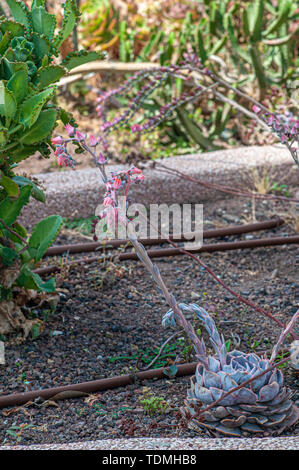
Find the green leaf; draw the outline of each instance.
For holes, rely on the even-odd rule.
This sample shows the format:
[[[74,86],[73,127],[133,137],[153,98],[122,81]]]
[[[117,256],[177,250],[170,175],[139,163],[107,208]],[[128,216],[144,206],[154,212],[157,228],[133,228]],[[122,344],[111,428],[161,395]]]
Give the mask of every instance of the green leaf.
[[[22,238],[26,238],[27,236],[27,231],[24,226],[20,224],[17,222],[16,221],[13,225],[13,227],[14,231],[18,233]]]
[[[0,177],[0,184],[5,190],[8,196],[15,197],[19,196],[19,192],[20,193],[18,185],[10,178],[9,177],[2,174]]]
[[[208,57],[208,55],[205,49],[205,47],[202,35],[200,29],[200,25],[197,29],[197,45],[200,59],[203,65],[206,61]]]
[[[214,45],[209,53],[209,55],[214,55],[218,54],[218,52],[222,50],[223,47],[227,41],[227,35],[225,35],[217,41]]]
[[[20,213],[23,206],[27,204],[29,200],[32,188],[32,187],[28,185],[20,189],[20,193],[17,199],[13,200],[9,197],[5,198],[0,204],[0,217],[8,226],[15,222]]]
[[[242,14],[242,18],[244,34],[246,38],[249,38],[250,36],[249,22],[248,15],[248,10],[245,8],[244,7]]]
[[[27,264],[24,264],[21,269],[20,275],[17,280],[17,284],[27,289],[31,289],[39,291],[42,291],[50,293],[55,291],[55,279],[53,278],[49,279],[48,281],[44,282],[38,274],[32,272],[30,268]]]
[[[20,122],[24,124],[29,129],[36,121],[44,104],[53,96],[55,92],[55,88],[49,88],[31,97],[24,101],[20,108]]]
[[[32,189],[31,195],[37,200],[44,203],[46,199],[45,194],[34,182],[24,176],[16,175],[13,178],[13,180],[18,186],[23,187],[27,185],[31,185]]]
[[[32,19],[33,30],[38,33],[44,35],[51,41],[53,37],[56,26],[56,17],[50,14],[46,11],[44,7],[38,7],[33,9],[31,13]]]
[[[38,70],[38,74],[35,82],[39,89],[41,89],[45,88],[51,84],[58,81],[61,77],[67,73],[67,69],[61,66],[57,65],[49,65]]]
[[[70,70],[76,67],[92,61],[97,60],[103,59],[103,54],[102,52],[90,51],[91,52],[85,51],[78,51],[80,52],[75,52],[71,53],[62,61],[61,65],[67,69],[68,70]]]
[[[160,30],[156,33],[152,34],[149,40],[142,50],[141,51],[137,59],[139,61],[148,59],[149,55],[153,52],[156,46],[161,43],[165,35],[163,31],[161,30]]]
[[[28,29],[30,29],[30,16],[28,8],[26,7],[24,3],[19,2],[15,0],[5,0],[8,5],[10,9],[12,15],[16,21],[22,24]]]
[[[41,331],[41,327],[40,323],[35,323],[32,327],[31,331],[32,339],[34,340],[40,335]]]
[[[253,21],[253,26],[251,39],[254,43],[255,42],[261,39],[262,29],[263,20],[264,16],[264,0],[255,0],[253,11],[254,18]]]
[[[16,101],[12,92],[7,89],[3,81],[0,81],[0,116],[3,116],[13,118],[16,112],[17,106]]]
[[[16,163],[18,163],[23,160],[34,154],[35,152],[40,151],[40,146],[38,145],[32,145],[30,146],[20,146],[18,149],[11,152],[13,160]]]
[[[80,14],[77,8],[74,0],[66,0],[64,7],[64,13],[63,20],[60,32],[54,40],[54,46],[59,47],[64,41],[72,32],[76,24],[78,18]]]
[[[181,122],[181,123],[187,132],[188,135],[198,144],[204,148],[210,150],[215,150],[216,148],[209,139],[208,139],[202,135],[202,133],[198,127],[188,116],[187,112],[181,108],[177,109],[178,116]]]
[[[7,89],[8,89],[12,92],[15,99],[18,104],[22,102],[26,96],[28,92],[28,73],[26,70],[22,69],[18,71],[10,78],[10,79],[7,84]]]
[[[263,63],[256,45],[250,45],[249,47],[249,51],[256,76],[260,89],[261,90],[265,90],[267,86],[267,83],[264,71]]]
[[[45,5],[45,1],[47,0],[33,0],[32,3],[31,10],[35,8],[40,7]]]
[[[23,26],[22,24],[11,20],[6,19],[2,21],[0,21],[0,30],[3,34],[7,31],[11,32],[12,37],[17,37],[24,36],[25,32],[24,24]]]
[[[29,247],[34,249],[35,254],[34,257],[35,261],[39,261],[52,243],[56,236],[63,222],[61,217],[56,215],[52,215],[42,220],[36,225],[32,234],[29,240]]]
[[[23,62],[14,62],[9,60],[5,57],[4,56],[1,62],[0,60],[0,72],[3,77],[7,80],[9,80],[13,75],[15,73],[20,70],[24,70],[28,75],[28,67],[27,63]]]
[[[9,266],[10,265],[18,258],[18,254],[12,249],[11,248],[0,245],[0,258],[3,263]],[[1,226],[1,221],[0,223],[0,228]]]
[[[0,42],[0,53],[1,55],[4,54],[5,50],[6,50],[11,39],[11,35],[10,31],[6,31],[2,38]]]
[[[32,33],[30,39],[33,44],[34,44],[34,48],[33,52],[36,57],[38,60],[42,60],[44,57],[48,55],[51,49],[51,44],[47,37],[45,35],[41,35],[36,33]]]
[[[283,0],[285,1],[279,3],[279,13],[277,18],[271,23],[267,29],[267,30],[262,33],[263,36],[266,37],[270,34],[271,34],[278,30],[283,23],[287,20],[290,10],[292,6],[292,1],[290,0]]]
[[[235,35],[234,28],[231,15],[226,15],[227,21],[227,26],[229,38],[233,49],[243,60],[248,61],[250,60],[250,57],[248,53],[244,50],[242,48],[239,44],[238,40]]]
[[[57,118],[57,111],[54,109],[48,109],[41,112],[38,118],[33,126],[26,132],[21,135],[20,141],[24,144],[28,145],[33,144],[37,142],[40,142],[48,137],[51,133],[55,125]]]

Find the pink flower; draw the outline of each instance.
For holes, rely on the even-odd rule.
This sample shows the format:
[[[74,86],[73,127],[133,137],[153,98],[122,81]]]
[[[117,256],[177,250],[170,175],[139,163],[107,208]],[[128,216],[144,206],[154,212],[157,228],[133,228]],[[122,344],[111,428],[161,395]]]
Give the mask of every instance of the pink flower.
[[[255,111],[253,112],[258,114],[261,110],[261,108],[259,106],[255,105],[253,105],[252,110]]]
[[[65,129],[70,137],[72,137],[73,136],[75,132],[75,128],[69,124],[66,124],[65,127]]]
[[[133,167],[130,171],[130,172],[132,175],[137,174],[141,174],[142,172],[139,168],[135,167]]]
[[[67,166],[74,167],[76,163],[75,160],[68,154],[66,153],[62,153],[57,156],[57,162],[59,166],[64,166],[69,167]]]
[[[65,158],[65,154],[60,154],[59,156],[58,154],[57,161],[58,165],[61,166],[67,166],[67,163]]]
[[[114,182],[113,184],[113,188],[116,189],[116,190],[121,188],[122,184],[121,178],[117,177]]]
[[[106,160],[105,159],[104,155],[101,153],[99,153],[98,162],[100,164],[104,164]]]
[[[54,152],[56,156],[60,155],[60,154],[64,153],[65,150],[63,146],[62,145],[58,145],[56,148],[55,152]]]
[[[104,123],[103,123],[101,127],[101,130],[104,131],[108,129],[113,125],[112,122],[108,121]]]
[[[92,134],[90,136],[90,145],[91,147],[95,147],[98,143],[98,139]]]
[[[58,136],[53,138],[52,137],[51,141],[53,145],[59,145],[63,143],[64,139],[63,140],[62,136]]]
[[[76,133],[76,138],[80,141],[85,140],[86,136],[86,135],[81,132],[77,130]]]
[[[137,125],[133,125],[131,126],[131,130],[134,134],[134,132],[140,132],[142,130],[142,126],[139,124],[135,124]]]

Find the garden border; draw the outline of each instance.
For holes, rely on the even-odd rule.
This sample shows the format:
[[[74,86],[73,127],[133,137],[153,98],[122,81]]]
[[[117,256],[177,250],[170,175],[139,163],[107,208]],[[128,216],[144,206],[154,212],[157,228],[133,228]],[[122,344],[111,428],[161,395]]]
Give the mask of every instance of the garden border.
[[[240,185],[240,180],[254,168],[261,170],[268,167],[271,178],[291,184],[298,182],[298,171],[288,150],[280,144],[275,145],[243,147],[204,153],[170,157],[161,161],[168,167],[183,172],[187,175],[209,183],[226,185],[233,188]],[[33,200],[22,211],[21,222],[26,225],[33,225],[46,215],[57,214],[70,219],[79,218],[85,218],[93,216],[97,206],[103,199],[105,187],[95,168],[88,168],[83,170],[70,170],[34,175],[42,184],[46,191],[46,204]],[[144,167],[143,171],[145,178],[142,184],[132,186],[130,196],[131,200],[147,206],[154,203],[164,203],[168,204],[177,203],[203,203],[213,199],[219,199],[230,196],[211,188],[206,188],[199,184],[185,180],[174,175],[165,174],[154,167],[153,161],[149,161]],[[128,165],[107,165],[107,172],[127,169]]]

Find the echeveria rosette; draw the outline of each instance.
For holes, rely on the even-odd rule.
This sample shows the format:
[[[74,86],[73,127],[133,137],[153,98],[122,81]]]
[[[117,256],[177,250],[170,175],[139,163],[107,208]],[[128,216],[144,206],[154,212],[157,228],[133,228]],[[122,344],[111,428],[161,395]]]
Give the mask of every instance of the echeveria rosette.
[[[240,437],[249,434],[265,435],[269,434],[279,434],[285,429],[296,423],[299,418],[299,410],[291,400],[291,392],[284,384],[283,373],[276,367],[221,399],[224,394],[239,386],[270,368],[273,364],[266,357],[262,358],[254,353],[247,354],[236,350],[227,352],[223,336],[219,336],[215,323],[205,310],[194,304],[179,304],[180,310],[195,314],[200,320],[207,331],[216,354],[204,357],[197,366],[195,375],[191,379],[191,387],[188,391],[185,406],[181,411],[188,422],[189,427],[198,431],[206,429],[215,435],[222,434],[229,436]],[[164,325],[174,324],[174,317],[170,309],[164,317],[163,321]],[[219,403],[197,416],[200,412],[220,399]]]

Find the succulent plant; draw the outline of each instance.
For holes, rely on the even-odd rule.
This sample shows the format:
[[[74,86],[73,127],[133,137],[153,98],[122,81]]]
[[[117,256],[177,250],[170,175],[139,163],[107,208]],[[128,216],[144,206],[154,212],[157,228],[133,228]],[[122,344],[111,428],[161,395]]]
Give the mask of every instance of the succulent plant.
[[[223,435],[238,437],[249,434],[261,435],[266,434],[279,434],[285,429],[296,423],[299,418],[299,410],[291,400],[291,392],[284,384],[282,371],[276,367],[260,376],[260,374],[274,364],[265,357],[263,359],[253,352],[248,354],[235,350],[227,353],[224,338],[220,336],[213,320],[204,309],[195,304],[179,304],[180,310],[194,314],[200,319],[208,334],[216,354],[212,356],[206,356],[204,341],[201,340],[201,353],[195,375],[191,379],[191,387],[188,391],[185,406],[182,410],[183,416],[187,419],[189,427],[198,431],[206,429],[215,435]],[[173,324],[174,318],[172,309],[164,316],[163,324]],[[249,383],[239,388],[237,387],[257,376],[257,378]],[[229,394],[226,393],[235,388],[238,389]],[[209,407],[206,411],[200,412]]]
[[[100,53],[82,51],[71,53],[62,62],[58,63],[59,50],[61,45],[72,32],[79,16],[75,0],[66,0],[61,28],[57,30],[57,23],[55,15],[49,14],[45,7],[45,0],[33,0],[30,9],[23,2],[15,0],[6,0],[5,7],[0,12],[7,14],[9,9],[12,19],[0,15],[0,311],[0,333],[9,332],[15,328],[17,307],[12,301],[15,289],[32,290],[49,293],[55,291],[54,278],[44,282],[32,269],[41,258],[58,233],[62,223],[61,217],[53,215],[39,222],[34,228],[30,237],[25,228],[17,222],[22,209],[29,201],[31,196],[41,202],[45,202],[45,195],[36,182],[32,179],[15,174],[15,169],[20,161],[38,152],[45,156],[49,156],[52,145],[50,139],[58,118],[65,124],[72,122],[72,116],[54,104],[54,99],[56,90],[55,83],[73,67],[101,57]]]
[[[34,0],[30,11],[23,2],[15,0],[5,0],[14,19],[9,19],[4,16],[0,17],[0,167],[6,164],[7,157],[12,165],[31,155],[37,150],[46,156],[49,151],[48,146],[49,138],[58,118],[66,121],[70,119],[68,115],[51,103],[56,91],[54,84],[73,67],[101,57],[100,53],[82,51],[69,54],[60,64],[57,60],[60,46],[71,33],[78,18],[79,14],[74,0],[66,0],[64,7],[64,16],[60,30],[55,35],[57,24],[55,15],[49,14],[45,8],[43,0]]]

